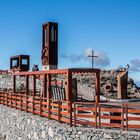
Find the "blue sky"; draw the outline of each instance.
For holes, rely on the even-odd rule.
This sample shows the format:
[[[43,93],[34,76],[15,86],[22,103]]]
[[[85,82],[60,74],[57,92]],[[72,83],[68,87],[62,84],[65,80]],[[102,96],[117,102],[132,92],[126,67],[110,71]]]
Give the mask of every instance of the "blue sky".
[[[41,62],[42,32],[42,24],[50,21],[59,22],[59,68],[76,67],[91,67],[91,60],[86,58],[85,56],[89,50],[94,49],[96,54],[100,57],[95,61],[95,66],[109,69],[112,68],[116,68],[122,65],[130,64],[131,70],[131,74],[136,80],[140,79],[140,11],[140,0],[0,0],[0,65],[0,69],[9,69],[9,57],[14,55],[21,54],[27,54],[31,55],[31,66],[38,63],[41,69]]]

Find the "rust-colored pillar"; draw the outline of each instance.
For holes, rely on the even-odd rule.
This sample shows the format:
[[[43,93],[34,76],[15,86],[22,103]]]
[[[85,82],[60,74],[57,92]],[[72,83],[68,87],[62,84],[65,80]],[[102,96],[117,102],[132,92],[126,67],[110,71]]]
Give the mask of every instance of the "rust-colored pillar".
[[[96,85],[95,98],[95,102],[97,105],[100,101],[100,72],[96,72]]]
[[[118,98],[121,99],[126,99],[127,97],[127,89],[128,75],[128,71],[122,71],[121,73],[120,71],[117,77],[118,85],[117,89],[118,93]]]
[[[69,106],[70,104],[70,109],[68,111],[70,114],[70,126],[72,126],[72,72],[69,71],[71,70],[68,70],[67,75],[66,84],[67,82],[66,93],[66,100],[70,102],[70,103]]]
[[[65,76],[67,77],[66,82],[67,86],[66,84],[66,99],[67,101],[71,101],[72,95],[72,73],[68,71],[67,75]]]

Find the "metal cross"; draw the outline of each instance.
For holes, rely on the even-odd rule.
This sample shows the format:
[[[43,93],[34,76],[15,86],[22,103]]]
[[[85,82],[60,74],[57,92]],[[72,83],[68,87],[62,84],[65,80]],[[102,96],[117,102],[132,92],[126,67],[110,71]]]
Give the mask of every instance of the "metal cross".
[[[89,55],[87,56],[92,58],[92,69],[94,66],[94,58],[95,58],[99,57],[94,55],[94,50],[92,50],[92,55]]]

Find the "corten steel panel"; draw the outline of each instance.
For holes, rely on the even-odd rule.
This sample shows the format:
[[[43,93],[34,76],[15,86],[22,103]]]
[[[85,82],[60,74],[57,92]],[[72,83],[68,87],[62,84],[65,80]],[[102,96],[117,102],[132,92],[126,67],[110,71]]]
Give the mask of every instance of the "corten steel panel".
[[[42,30],[42,56],[41,54],[42,58],[41,56],[42,61],[42,65],[57,65],[58,63],[58,25],[57,23],[49,22],[48,23],[43,25]]]
[[[14,56],[10,57],[10,70],[13,71],[21,71],[19,72],[24,71],[29,71],[30,65],[30,56],[28,55],[16,55],[18,56]],[[25,59],[27,60],[27,64],[22,64],[22,60]],[[12,62],[14,61],[15,59],[17,62],[16,66],[13,66]]]

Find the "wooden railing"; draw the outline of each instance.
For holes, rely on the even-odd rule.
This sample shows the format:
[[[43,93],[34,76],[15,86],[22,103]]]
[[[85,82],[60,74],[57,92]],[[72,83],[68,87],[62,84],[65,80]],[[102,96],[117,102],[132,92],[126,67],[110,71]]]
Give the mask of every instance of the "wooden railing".
[[[13,108],[20,109],[20,110],[28,112],[45,117],[48,117],[50,119],[54,119],[59,121],[60,122],[65,122],[71,125],[72,121],[71,116],[71,105],[69,101],[61,101],[53,99],[47,100],[47,98],[45,98],[37,96],[22,95],[22,94],[7,93],[1,92],[0,95],[0,103],[4,105],[6,105]]]
[[[118,106],[102,104],[99,104],[99,128],[105,127],[109,127],[120,128],[124,130],[124,106],[122,105]]]
[[[41,97],[37,96],[32,96],[20,94],[8,93],[0,92],[0,104],[6,105],[13,108],[19,109],[23,111],[29,112],[43,117],[47,117],[49,119],[53,119],[58,121],[68,123],[71,127],[73,123],[75,127],[76,126],[82,126],[80,125],[88,126],[92,126],[98,128],[118,128],[124,130],[129,130],[131,129],[140,130],[140,104],[129,103],[125,104],[118,103],[101,103],[97,104],[92,102],[76,102],[72,103],[68,101],[62,101],[54,99],[49,100],[46,98]]]
[[[91,103],[79,102],[75,102],[74,105],[74,126],[81,125],[88,125],[92,126],[97,127],[97,108],[95,103]]]
[[[125,105],[126,113],[126,130],[131,129],[140,129],[140,104],[127,104]]]

